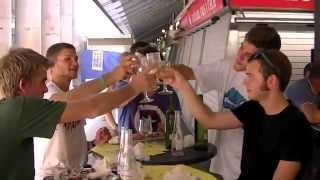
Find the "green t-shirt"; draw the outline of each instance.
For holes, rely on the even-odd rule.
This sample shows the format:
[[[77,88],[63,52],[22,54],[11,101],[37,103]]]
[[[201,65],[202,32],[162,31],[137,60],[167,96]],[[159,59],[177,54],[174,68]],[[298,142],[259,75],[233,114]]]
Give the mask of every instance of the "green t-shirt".
[[[0,151],[0,180],[34,180],[34,165],[33,142],[33,137],[41,137],[50,138],[53,134],[63,112],[65,108],[66,104],[62,102],[55,102],[43,99],[32,97],[23,97],[21,96],[10,98],[0,101],[0,142],[1,146]]]

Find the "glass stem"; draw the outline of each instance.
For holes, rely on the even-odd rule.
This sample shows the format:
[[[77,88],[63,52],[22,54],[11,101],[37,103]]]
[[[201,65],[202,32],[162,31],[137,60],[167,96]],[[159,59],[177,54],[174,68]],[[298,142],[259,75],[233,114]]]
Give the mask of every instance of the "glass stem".
[[[149,99],[148,92],[146,90],[144,93],[145,98],[148,99]]]

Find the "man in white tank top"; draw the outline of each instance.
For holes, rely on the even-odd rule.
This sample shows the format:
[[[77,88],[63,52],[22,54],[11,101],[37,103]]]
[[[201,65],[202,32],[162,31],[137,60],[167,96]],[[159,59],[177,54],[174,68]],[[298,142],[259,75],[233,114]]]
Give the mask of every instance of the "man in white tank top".
[[[87,154],[87,144],[84,129],[85,120],[62,124],[58,124],[54,133],[51,139],[41,138],[35,138],[35,161],[36,179],[42,179],[47,176],[50,176],[66,168],[71,169],[80,169],[80,167],[84,165]],[[47,83],[48,92],[44,94],[44,98],[49,99],[53,94],[69,91],[71,80],[77,78],[78,71],[79,67],[78,58],[76,51],[73,45],[65,43],[57,43],[50,47],[47,52],[47,56],[54,64],[48,71],[48,79]]]

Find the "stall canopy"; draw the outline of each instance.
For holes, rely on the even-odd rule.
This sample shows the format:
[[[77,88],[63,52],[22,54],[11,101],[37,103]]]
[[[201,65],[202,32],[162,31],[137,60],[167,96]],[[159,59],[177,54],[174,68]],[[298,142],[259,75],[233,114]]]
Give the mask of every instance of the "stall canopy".
[[[119,30],[125,34],[130,34],[137,40],[144,40],[148,41],[158,36],[163,28],[167,28],[174,20],[176,15],[180,12],[183,7],[183,0],[93,0],[98,6],[113,22],[117,26]]]

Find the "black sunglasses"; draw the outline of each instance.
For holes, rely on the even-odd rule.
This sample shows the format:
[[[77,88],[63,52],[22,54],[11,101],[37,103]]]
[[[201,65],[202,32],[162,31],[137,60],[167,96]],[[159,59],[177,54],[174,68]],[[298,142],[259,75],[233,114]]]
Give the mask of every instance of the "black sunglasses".
[[[273,70],[274,74],[278,76],[279,78],[281,74],[280,73],[280,69],[272,63],[272,62],[268,57],[263,51],[259,51],[257,52],[250,57],[249,60],[250,61],[254,59],[258,59],[262,60]]]

